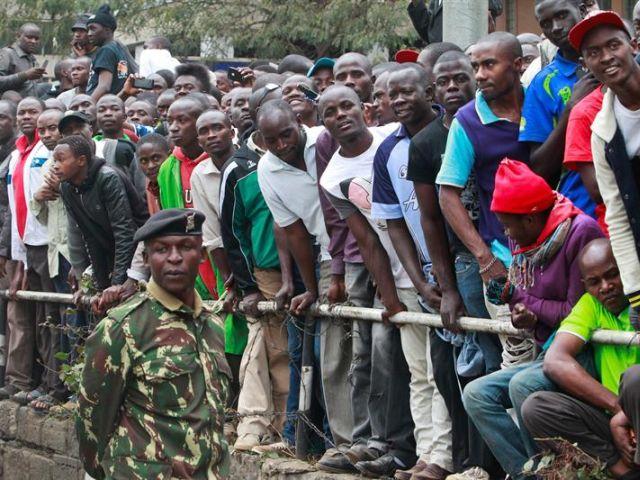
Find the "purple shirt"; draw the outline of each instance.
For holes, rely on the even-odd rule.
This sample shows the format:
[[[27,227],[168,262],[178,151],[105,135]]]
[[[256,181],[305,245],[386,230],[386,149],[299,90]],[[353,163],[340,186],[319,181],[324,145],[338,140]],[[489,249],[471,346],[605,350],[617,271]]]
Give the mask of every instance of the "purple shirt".
[[[345,220],[341,219],[339,215],[326,196],[319,183],[317,184],[320,191],[320,201],[326,227],[330,240],[328,249],[332,258],[331,265],[331,273],[335,275],[344,275],[344,262],[351,263],[363,263],[355,238],[349,230]],[[329,132],[325,130],[318,137],[316,141],[316,158],[317,178],[320,179],[333,155],[339,148],[338,142],[333,139]]]
[[[573,219],[570,230],[562,247],[550,261],[547,265],[534,271],[534,285],[526,290],[516,288],[509,305],[512,310],[516,303],[522,303],[537,316],[538,320],[535,329],[535,339],[540,344],[544,344],[554,330],[558,327],[584,293],[584,289],[578,264],[578,256],[585,245],[594,239],[604,237],[603,233],[596,221],[588,215],[580,214]]]

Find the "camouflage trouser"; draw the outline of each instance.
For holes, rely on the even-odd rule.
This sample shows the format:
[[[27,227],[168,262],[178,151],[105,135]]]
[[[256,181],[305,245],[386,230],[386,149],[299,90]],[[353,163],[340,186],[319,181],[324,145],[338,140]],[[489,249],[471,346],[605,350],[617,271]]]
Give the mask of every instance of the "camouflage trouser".
[[[284,315],[265,315],[258,318],[246,317],[249,330],[247,345],[244,352],[240,368],[240,381],[241,387],[238,403],[238,413],[242,416],[237,428],[238,438],[251,434],[266,437],[281,433],[285,421],[286,401],[289,389],[289,358],[287,346],[287,332]],[[281,285],[280,271],[255,270],[254,274],[261,292],[265,298],[270,299],[274,297]]]

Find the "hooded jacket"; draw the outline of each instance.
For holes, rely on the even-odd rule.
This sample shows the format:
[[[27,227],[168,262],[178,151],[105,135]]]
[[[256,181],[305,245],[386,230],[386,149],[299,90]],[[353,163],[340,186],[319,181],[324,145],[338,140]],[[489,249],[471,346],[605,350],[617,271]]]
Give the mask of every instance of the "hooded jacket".
[[[89,166],[88,175],[81,185],[77,186],[65,181],[61,186],[61,196],[69,217],[69,244],[73,251],[80,248],[82,243],[93,268],[93,274],[97,288],[102,289],[124,283],[136,246],[133,240],[135,232],[148,218],[148,212],[145,203],[125,173],[116,167],[108,165],[103,159],[94,158]],[[72,255],[73,267],[81,270],[88,265],[77,265]]]

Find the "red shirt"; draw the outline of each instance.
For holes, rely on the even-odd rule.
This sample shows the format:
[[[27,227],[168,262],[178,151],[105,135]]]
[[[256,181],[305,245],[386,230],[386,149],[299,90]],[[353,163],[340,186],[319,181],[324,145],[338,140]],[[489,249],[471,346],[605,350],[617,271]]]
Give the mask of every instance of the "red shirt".
[[[183,152],[180,147],[174,147],[173,155],[180,161],[180,176],[183,194],[184,204],[185,208],[193,208],[193,203],[191,191],[190,179],[193,171],[200,162],[208,158],[208,156],[204,151],[200,156],[195,159],[188,158]]]
[[[597,88],[575,105],[571,111],[568,122],[566,133],[565,151],[563,164],[567,169],[577,171],[580,164],[592,164],[593,160],[591,148],[591,126],[602,105],[604,93],[601,88]],[[608,237],[608,229],[605,220],[605,207],[603,203],[596,205],[596,215],[599,224]]]

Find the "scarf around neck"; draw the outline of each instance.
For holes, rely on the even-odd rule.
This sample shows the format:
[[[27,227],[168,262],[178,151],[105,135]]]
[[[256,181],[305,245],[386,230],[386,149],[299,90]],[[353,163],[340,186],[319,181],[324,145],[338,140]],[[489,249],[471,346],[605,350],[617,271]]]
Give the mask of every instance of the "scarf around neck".
[[[534,244],[524,247],[518,247],[513,253],[513,258],[509,273],[509,280],[512,285],[525,289],[533,287],[535,283],[535,269],[543,268],[557,253],[564,245],[574,218],[583,212],[569,200],[560,194],[556,193],[557,199],[550,213],[544,228]]]

